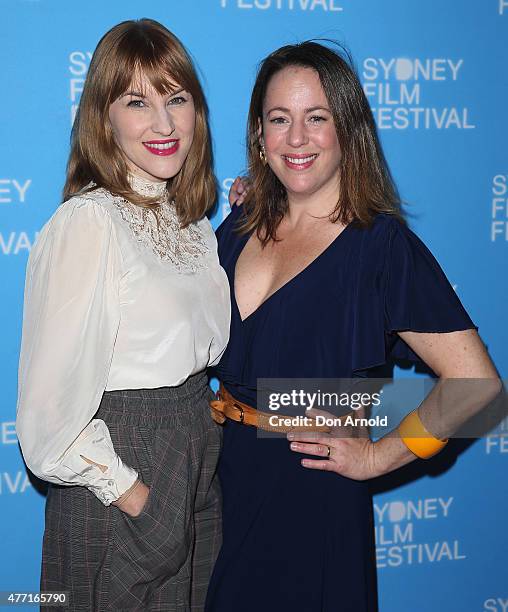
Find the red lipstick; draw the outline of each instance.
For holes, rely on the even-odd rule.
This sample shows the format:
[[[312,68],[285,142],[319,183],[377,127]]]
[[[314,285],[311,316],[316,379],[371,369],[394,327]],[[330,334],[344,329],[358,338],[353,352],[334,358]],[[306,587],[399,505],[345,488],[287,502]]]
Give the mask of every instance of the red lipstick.
[[[172,155],[178,151],[179,147],[179,139],[167,139],[165,140],[155,140],[147,141],[142,143],[145,148],[151,153],[158,156],[168,156]],[[154,145],[160,145],[158,146],[152,146]]]

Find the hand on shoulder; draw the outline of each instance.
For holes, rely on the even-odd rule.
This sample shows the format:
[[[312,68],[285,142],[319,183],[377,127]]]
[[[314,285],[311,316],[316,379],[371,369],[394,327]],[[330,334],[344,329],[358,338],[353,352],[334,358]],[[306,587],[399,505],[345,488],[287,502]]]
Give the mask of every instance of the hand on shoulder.
[[[237,176],[230,189],[228,199],[231,207],[235,206],[239,206],[243,203],[251,188],[251,183],[248,177],[244,176]]]

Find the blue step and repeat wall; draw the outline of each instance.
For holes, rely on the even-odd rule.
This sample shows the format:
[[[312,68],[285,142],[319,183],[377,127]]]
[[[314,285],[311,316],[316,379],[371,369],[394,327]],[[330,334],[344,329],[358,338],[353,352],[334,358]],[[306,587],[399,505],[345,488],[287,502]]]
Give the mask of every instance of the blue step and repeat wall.
[[[1,129],[0,152],[1,385],[3,390],[0,411],[0,590],[38,590],[44,499],[39,483],[26,473],[15,434],[17,371],[25,265],[36,234],[60,202],[71,125],[93,50],[102,34],[115,24],[126,19],[149,17],[159,20],[179,36],[195,57],[209,103],[219,189],[219,209],[213,220],[215,226],[228,214],[227,192],[235,176],[245,170],[244,135],[249,96],[258,61],[280,45],[317,37],[334,38],[349,46],[377,122],[386,155],[410,214],[410,223],[435,254],[477,325],[502,376],[508,376],[507,308],[508,200],[507,109],[508,93],[508,0],[155,0],[118,2],[45,0],[2,0],[0,46]],[[454,443],[439,458],[376,484],[375,505],[380,612],[457,612],[506,611],[508,607],[507,535],[508,497],[508,426],[506,422],[482,439]],[[416,376],[420,373],[400,369],[399,376]]]

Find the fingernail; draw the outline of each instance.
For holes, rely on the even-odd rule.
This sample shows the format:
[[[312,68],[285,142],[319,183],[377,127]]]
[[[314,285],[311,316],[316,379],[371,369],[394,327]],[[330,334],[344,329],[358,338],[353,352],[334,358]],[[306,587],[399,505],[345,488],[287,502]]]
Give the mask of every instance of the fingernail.
[[[299,447],[299,445],[297,443],[293,442],[290,444],[290,448],[293,450],[297,450]]]
[[[294,433],[288,433],[287,435],[287,439],[290,440],[294,440]]]

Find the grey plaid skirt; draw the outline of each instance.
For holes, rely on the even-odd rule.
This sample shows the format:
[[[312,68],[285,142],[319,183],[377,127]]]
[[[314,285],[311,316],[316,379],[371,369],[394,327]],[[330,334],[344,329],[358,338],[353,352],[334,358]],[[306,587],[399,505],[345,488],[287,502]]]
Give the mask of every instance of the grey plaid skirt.
[[[84,487],[50,486],[46,506],[46,526],[44,534],[41,591],[70,591],[70,610],[105,611],[142,610],[172,612],[197,612],[203,609],[210,574],[221,544],[221,501],[216,469],[221,443],[221,429],[211,418],[208,403],[212,396],[205,373],[191,377],[179,387],[105,392],[95,418],[103,419],[108,426],[115,449],[124,462],[138,470],[142,479],[151,488],[146,504],[139,516],[132,518],[114,506],[106,507]]]

